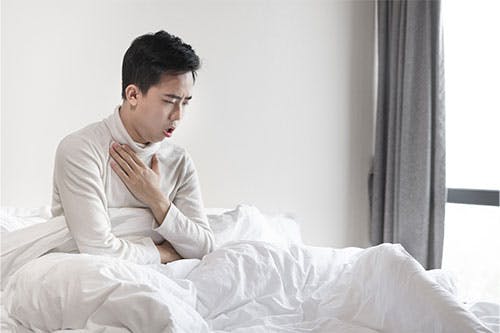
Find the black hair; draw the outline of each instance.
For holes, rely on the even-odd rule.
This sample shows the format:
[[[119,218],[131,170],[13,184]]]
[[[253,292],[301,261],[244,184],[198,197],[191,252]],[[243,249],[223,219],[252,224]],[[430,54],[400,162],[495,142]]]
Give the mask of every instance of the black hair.
[[[152,85],[156,84],[160,81],[162,74],[167,74],[178,75],[191,72],[194,81],[196,77],[196,72],[200,67],[200,60],[190,45],[185,43],[180,38],[161,30],[155,33],[146,34],[138,37],[134,40],[124,55],[122,66],[122,98],[125,99],[125,90],[128,85],[133,84],[137,85],[142,93],[146,93]]]

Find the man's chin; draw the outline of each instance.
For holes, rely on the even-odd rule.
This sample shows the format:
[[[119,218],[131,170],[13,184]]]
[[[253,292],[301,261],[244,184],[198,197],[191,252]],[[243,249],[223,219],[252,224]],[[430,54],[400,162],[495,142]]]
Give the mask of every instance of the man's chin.
[[[165,140],[167,138],[163,136],[163,137],[155,139],[150,141],[150,143],[159,143]]]

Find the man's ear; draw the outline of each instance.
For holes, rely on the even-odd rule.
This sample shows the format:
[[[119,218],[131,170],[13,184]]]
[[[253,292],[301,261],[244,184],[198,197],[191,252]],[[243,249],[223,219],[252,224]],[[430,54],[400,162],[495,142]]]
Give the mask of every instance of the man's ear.
[[[133,84],[131,84],[127,86],[125,90],[125,95],[126,99],[131,106],[133,107],[137,106],[138,102],[138,97],[141,93],[139,87]]]

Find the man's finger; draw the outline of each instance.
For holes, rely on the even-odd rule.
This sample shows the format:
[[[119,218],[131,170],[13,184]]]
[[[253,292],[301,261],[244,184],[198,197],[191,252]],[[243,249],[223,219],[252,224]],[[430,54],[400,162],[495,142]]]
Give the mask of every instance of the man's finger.
[[[159,174],[159,165],[158,160],[156,154],[153,154],[151,161],[151,168],[158,176]]]
[[[112,146],[114,149],[119,155],[128,165],[130,169],[136,172],[138,172],[140,168],[139,168],[137,164],[129,153],[125,150],[125,146],[123,146],[119,144],[113,144]],[[124,170],[128,173],[127,169]]]
[[[115,172],[125,184],[128,180],[128,176],[122,169],[115,161],[111,161],[110,163],[112,168]]]
[[[129,177],[132,173],[133,172],[130,166],[129,165],[115,149],[116,148],[110,147],[110,154],[114,160]]]

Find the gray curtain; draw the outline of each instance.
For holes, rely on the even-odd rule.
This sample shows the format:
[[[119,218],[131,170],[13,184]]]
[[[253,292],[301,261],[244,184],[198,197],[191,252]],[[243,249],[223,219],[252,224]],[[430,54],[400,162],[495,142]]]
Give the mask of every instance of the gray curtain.
[[[371,201],[371,222],[370,235],[373,245],[384,242],[399,243],[427,269],[441,268],[444,230],[444,211],[446,199],[445,174],[444,72],[440,18],[440,1],[411,1],[377,1],[378,43],[378,98],[376,122],[376,138],[373,168],[370,181]]]

